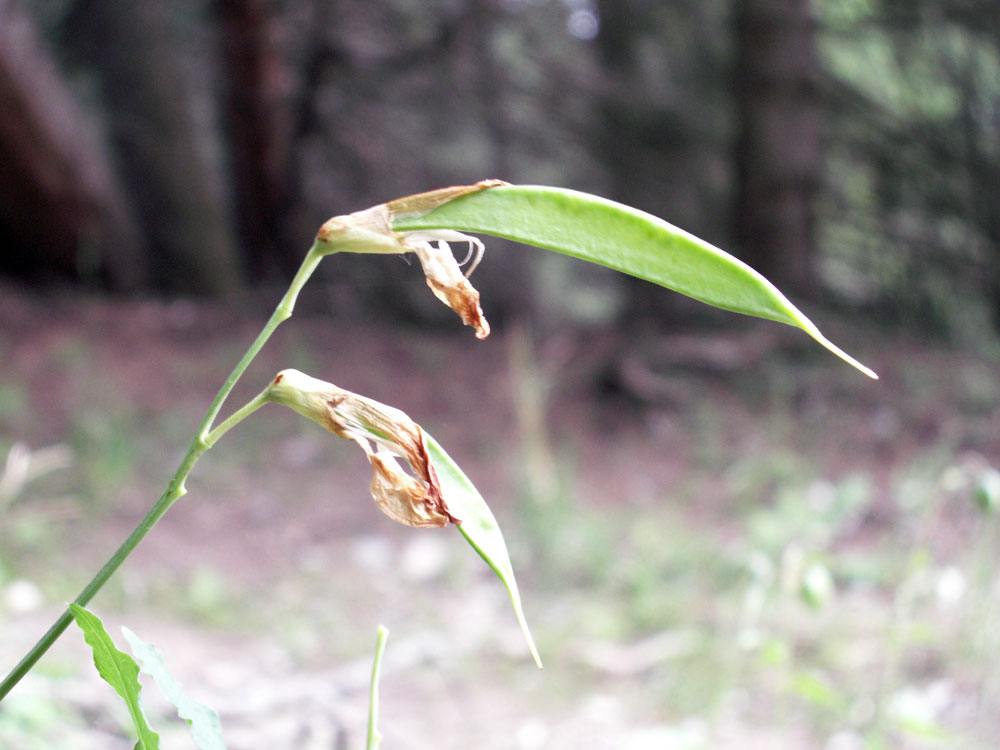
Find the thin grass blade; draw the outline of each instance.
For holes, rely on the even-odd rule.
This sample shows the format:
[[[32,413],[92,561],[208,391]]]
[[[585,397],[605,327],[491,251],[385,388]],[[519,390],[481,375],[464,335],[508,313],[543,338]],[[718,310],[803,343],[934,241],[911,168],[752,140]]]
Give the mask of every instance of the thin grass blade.
[[[366,741],[366,750],[377,750],[382,739],[382,735],[378,728],[379,710],[379,685],[382,659],[389,633],[388,629],[379,624],[377,633],[376,646],[371,678],[369,697],[369,711]]]

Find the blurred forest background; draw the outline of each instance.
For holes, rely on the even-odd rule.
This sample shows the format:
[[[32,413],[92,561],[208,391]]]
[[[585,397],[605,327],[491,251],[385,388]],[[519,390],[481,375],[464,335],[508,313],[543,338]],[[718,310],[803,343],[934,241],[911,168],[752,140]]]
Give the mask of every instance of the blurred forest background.
[[[492,239],[473,280],[495,333],[478,344],[399,258],[339,257],[329,260],[233,394],[232,409],[290,365],[403,409],[439,439],[483,492],[502,523],[546,672],[532,667],[498,582],[456,533],[410,530],[387,521],[369,500],[369,467],[354,448],[277,407],[241,424],[198,465],[189,496],[170,511],[94,602],[100,614],[161,646],[175,675],[221,713],[232,750],[361,748],[373,630],[380,621],[393,630],[382,685],[387,747],[501,750],[994,750],[1000,728],[1000,220],[1000,7],[988,0],[0,0],[0,458],[0,673],[17,661],[157,498],[217,387],[251,341],[324,220],[415,192],[490,178],[577,188],[642,208],[744,258],[778,284],[835,341],[881,374],[870,382],[791,328],[723,313],[603,269]],[[0,746],[23,750],[132,748],[118,704],[69,633],[0,706]],[[187,728],[163,706],[149,712],[183,739]]]
[[[487,177],[579,188],[643,208],[740,255],[797,298],[820,297],[946,335],[978,337],[1000,324],[1000,17],[995,0],[456,0],[365,2],[361,0],[134,0],[126,13],[111,0],[1,0],[0,13],[0,270],[40,280],[67,280],[110,292],[221,296],[290,276],[322,220],[406,194]],[[634,283],[545,259],[497,252],[476,278],[494,317],[537,309],[566,278],[598,289],[567,308],[583,320],[653,319],[673,299]],[[424,294],[357,259],[341,259],[336,270],[338,304],[376,307],[390,315],[410,315]],[[532,283],[505,284],[512,274]]]

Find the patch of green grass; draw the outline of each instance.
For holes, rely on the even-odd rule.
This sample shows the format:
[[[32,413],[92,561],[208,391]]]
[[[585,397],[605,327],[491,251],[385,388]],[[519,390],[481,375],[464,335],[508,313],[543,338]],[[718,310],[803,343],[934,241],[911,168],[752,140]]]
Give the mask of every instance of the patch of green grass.
[[[1000,724],[984,712],[984,696],[1000,700],[999,600],[993,574],[1000,549],[1000,520],[996,506],[980,499],[996,482],[993,468],[982,457],[956,456],[945,440],[908,459],[885,478],[856,471],[834,480],[819,473],[823,458],[777,442],[762,442],[763,452],[731,461],[724,475],[725,525],[711,525],[720,515],[691,512],[699,497],[718,492],[717,476],[704,468],[721,464],[725,429],[722,420],[707,407],[693,415],[703,444],[700,461],[674,499],[601,508],[578,499],[570,472],[561,471],[553,496],[522,496],[520,536],[531,548],[514,556],[533,572],[531,597],[560,613],[540,636],[544,648],[567,648],[585,662],[594,642],[623,657],[648,640],[689,627],[694,634],[686,649],[666,650],[628,678],[642,681],[660,717],[694,717],[712,724],[734,696],[741,696],[746,721],[758,720],[806,727],[819,746],[838,732],[853,735],[867,747],[925,746],[930,747],[987,746]],[[576,693],[591,681],[596,691],[609,674],[599,668],[577,674]]]
[[[143,428],[135,414],[124,410],[112,411],[86,409],[75,414],[69,431],[70,442],[79,458],[80,494],[89,501],[107,501],[117,495],[121,488],[133,478],[140,455],[140,438]]]
[[[69,521],[75,518],[74,497],[71,493],[73,454],[66,446],[58,445],[33,450],[24,443],[15,443],[0,454],[0,582],[16,575],[26,575],[23,564],[45,551],[52,551],[59,546]]]
[[[74,710],[68,708],[59,701],[50,697],[24,691],[4,702],[4,709],[0,714],[0,747],[22,750],[49,750],[53,747],[64,746],[63,742],[79,736],[76,732],[84,726],[84,717]]]
[[[0,425],[6,425],[9,432],[14,432],[18,426],[24,425],[29,417],[31,409],[30,396],[28,389],[23,382],[5,378],[0,384]]]
[[[135,608],[137,598],[153,611],[161,611],[182,622],[187,622],[211,629],[226,630],[235,634],[245,633],[262,626],[262,622],[251,601],[251,593],[224,572],[205,562],[196,566],[188,573],[182,574],[175,571],[165,571],[159,575],[145,575],[140,589],[127,586],[118,592],[118,608]]]

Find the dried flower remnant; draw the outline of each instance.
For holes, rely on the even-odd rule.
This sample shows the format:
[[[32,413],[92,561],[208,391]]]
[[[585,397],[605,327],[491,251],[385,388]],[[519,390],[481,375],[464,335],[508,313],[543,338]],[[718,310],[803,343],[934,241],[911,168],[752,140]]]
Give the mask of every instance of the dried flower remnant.
[[[392,226],[395,219],[421,215],[463,195],[507,184],[499,180],[486,180],[472,185],[451,187],[410,196],[351,214],[330,219],[320,229],[316,242],[321,253],[347,252],[385,254],[399,254],[413,252],[418,256],[428,284],[435,296],[456,312],[465,324],[475,328],[477,338],[485,339],[491,331],[480,306],[480,295],[468,280],[483,254],[483,243],[477,238],[450,230],[434,230],[404,233],[393,232]],[[469,243],[472,262],[464,275],[451,252],[451,243]]]
[[[283,405],[316,422],[337,436],[353,440],[363,449],[373,469],[373,476],[370,488],[375,502],[386,515],[402,524],[415,527],[440,527],[461,521],[450,513],[442,495],[440,483],[428,453],[427,444],[422,429],[402,411],[311,377],[292,368],[279,373],[265,391],[265,400]],[[409,468],[409,473],[399,465],[401,458]]]
[[[486,179],[471,185],[452,186],[399,198],[385,204],[392,219],[410,218],[425,214],[457,198],[494,187],[510,186],[507,182],[497,179]]]
[[[408,233],[403,238],[403,245],[414,251],[420,261],[428,285],[436,297],[457,313],[465,324],[475,328],[477,339],[484,339],[490,334],[490,327],[481,310],[479,293],[467,279],[478,264],[484,249],[482,242],[478,238],[447,230]],[[468,242],[473,249],[469,256],[474,255],[469,271],[463,274],[451,250],[449,242]]]

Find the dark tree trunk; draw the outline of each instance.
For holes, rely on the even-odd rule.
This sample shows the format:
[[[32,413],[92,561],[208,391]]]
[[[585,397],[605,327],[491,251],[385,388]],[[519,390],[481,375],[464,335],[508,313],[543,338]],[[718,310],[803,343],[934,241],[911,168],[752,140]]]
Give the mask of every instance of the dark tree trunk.
[[[50,56],[40,43],[30,18],[11,0],[0,0],[0,229],[6,241],[0,265],[6,271],[44,276],[101,277],[106,286],[119,291],[134,290],[148,281],[145,248],[127,200],[117,181],[106,149],[66,88]]]
[[[603,121],[596,132],[595,149],[611,182],[610,194],[617,200],[653,213],[711,242],[728,246],[727,223],[717,217],[729,212],[728,179],[730,161],[721,157],[730,143],[728,88],[719,85],[720,69],[729,49],[704,15],[706,2],[695,0],[673,3],[652,3],[641,0],[597,0],[601,20],[596,45],[604,76],[601,107]],[[625,317],[632,323],[675,326],[680,318],[712,314],[678,295],[665,294],[659,286],[628,278]]]
[[[467,14],[463,20],[466,33],[458,36],[465,39],[458,58],[473,72],[467,84],[472,86],[468,97],[476,108],[476,113],[485,134],[488,156],[483,177],[515,180],[511,156],[511,125],[508,119],[509,84],[506,69],[497,61],[492,43],[497,34],[499,9],[497,0],[471,0],[466,4]],[[481,265],[473,280],[483,295],[484,303],[495,325],[503,325],[513,320],[530,321],[536,312],[532,255],[499,240],[490,240],[490,246],[502,251],[490,253],[489,262]]]
[[[294,271],[303,250],[297,246],[291,254],[286,248],[285,226],[292,189],[292,163],[293,111],[290,100],[292,74],[278,50],[278,22],[272,0],[215,0],[212,11],[218,21],[225,79],[225,120],[234,185],[235,212],[244,253],[252,279],[260,280],[275,268]]]
[[[601,105],[602,121],[597,132],[596,148],[611,179],[611,193],[618,200],[661,215],[663,207],[650,204],[660,198],[661,193],[649,190],[649,185],[639,177],[650,160],[668,150],[675,134],[669,123],[660,121],[662,112],[643,89],[638,70],[637,47],[648,30],[647,20],[641,9],[631,0],[597,0],[601,21],[596,42],[602,69],[607,78]]]
[[[638,47],[651,28],[644,8],[632,0],[598,0],[597,5],[601,21],[596,42],[601,69],[606,78],[599,106],[600,116],[594,138],[594,152],[598,154],[609,183],[610,197],[660,216],[669,215],[665,191],[656,183],[661,175],[668,173],[663,164],[681,139],[675,120],[671,121],[664,106],[650,97],[641,82]],[[677,298],[650,284],[630,277],[617,281],[628,289],[625,317],[630,323],[669,319],[673,314]]]
[[[741,126],[736,155],[738,178],[734,221],[737,244],[743,258],[779,286],[807,296],[815,292],[816,280],[813,249],[813,196],[820,183],[822,160],[821,134],[822,116],[817,77],[816,23],[809,0],[739,0],[737,9],[736,28],[738,49],[734,85]]]
[[[142,217],[144,233],[152,247],[157,282],[169,290],[218,296],[230,293],[241,287],[242,274],[222,197],[221,181],[208,160],[207,136],[195,114],[193,92],[184,62],[184,47],[172,32],[164,11],[168,6],[156,0],[133,0],[126,9],[114,0],[77,0],[66,24],[66,38],[83,61],[98,66],[113,135],[119,151],[123,174]]]
[[[973,64],[971,55],[967,55],[958,87],[962,97],[962,127],[971,206],[971,212],[987,245],[986,272],[983,279],[983,286],[995,329],[1000,332],[1000,160],[996,156],[995,144],[1000,140],[1000,119],[995,115],[991,126],[975,116],[989,84],[983,83],[982,69]],[[1000,16],[986,6],[981,16],[973,16],[967,22],[972,29],[978,29],[989,38],[995,50],[1000,50]]]

